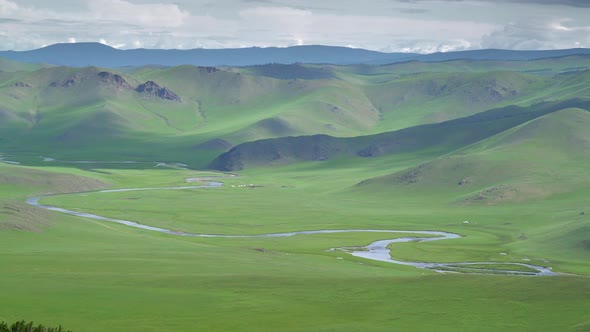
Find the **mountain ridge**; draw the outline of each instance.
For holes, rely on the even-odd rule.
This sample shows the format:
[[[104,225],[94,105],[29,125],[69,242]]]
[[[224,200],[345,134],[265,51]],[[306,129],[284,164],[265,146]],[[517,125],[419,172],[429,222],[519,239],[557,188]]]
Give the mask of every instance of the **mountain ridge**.
[[[503,60],[522,61],[576,55],[590,54],[590,49],[579,48],[558,50],[511,50],[489,49],[427,54],[409,53],[390,53],[338,46],[308,45],[284,47],[259,47],[216,49],[133,49],[121,50],[100,43],[84,42],[82,43],[64,43],[51,45],[38,49],[23,51],[0,51],[0,57],[22,62],[39,63],[76,67],[93,66],[112,68],[154,65],[173,66],[188,64],[203,66],[247,66],[269,64],[292,64],[296,63],[345,65],[358,64],[387,64],[411,61],[435,62],[464,59],[481,60]]]

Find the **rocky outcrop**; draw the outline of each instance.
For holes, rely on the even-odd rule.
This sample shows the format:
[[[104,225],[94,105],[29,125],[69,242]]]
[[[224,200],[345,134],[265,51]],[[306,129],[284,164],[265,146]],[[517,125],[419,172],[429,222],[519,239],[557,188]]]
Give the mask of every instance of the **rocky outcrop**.
[[[70,80],[66,80],[62,85],[62,87],[70,87],[75,85],[80,82],[79,81],[75,79],[68,79]]]
[[[206,72],[207,73],[214,73],[220,71],[218,68],[214,67],[199,67],[199,69]]]
[[[422,178],[422,176],[426,167],[426,164],[422,164],[417,167],[401,173],[393,178],[393,182],[397,184],[415,184],[419,182]]]
[[[61,87],[68,88],[79,84],[85,80],[85,78],[81,73],[77,73],[72,77],[62,82],[55,81],[50,84],[50,87]]]
[[[22,88],[31,88],[31,85],[28,84],[24,82],[16,82],[12,84],[12,86]]]
[[[67,88],[75,85],[80,82],[79,81],[73,78],[71,79],[69,79],[63,82],[53,82],[49,85],[52,87],[63,87]]]
[[[132,88],[130,84],[120,75],[109,72],[104,71],[97,74],[99,78],[100,82],[104,83],[108,85],[117,89],[126,90],[131,90]]]
[[[509,190],[514,192],[518,191],[518,188],[511,188],[505,185],[499,185],[481,191],[466,198],[467,201],[483,201],[489,198],[498,198],[502,199],[506,197],[505,192]]]
[[[140,85],[134,90],[142,94],[148,95],[171,101],[180,102],[181,100],[179,96],[167,88],[159,85],[153,81],[148,81]]]

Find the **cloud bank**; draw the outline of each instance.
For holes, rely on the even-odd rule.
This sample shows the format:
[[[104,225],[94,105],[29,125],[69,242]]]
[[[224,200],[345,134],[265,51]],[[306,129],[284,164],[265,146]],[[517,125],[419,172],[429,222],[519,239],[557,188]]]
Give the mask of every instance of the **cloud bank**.
[[[262,46],[284,46],[317,44],[347,46],[394,52],[443,52],[478,48],[545,49],[590,47],[590,25],[586,22],[590,14],[590,2],[579,0],[514,0],[367,0],[362,2],[342,0],[323,0],[319,6],[317,1],[307,0],[294,1],[276,0],[173,0],[52,0],[0,0],[0,49],[26,50],[62,42],[99,42],[118,48],[216,48]]]

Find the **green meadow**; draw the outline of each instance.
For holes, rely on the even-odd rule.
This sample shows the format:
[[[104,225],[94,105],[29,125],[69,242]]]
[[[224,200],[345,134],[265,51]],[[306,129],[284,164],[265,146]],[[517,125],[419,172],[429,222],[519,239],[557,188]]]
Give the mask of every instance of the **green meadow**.
[[[586,203],[583,189],[571,195],[555,194],[544,200],[523,203],[477,204],[458,202],[450,190],[436,189],[428,195],[411,195],[386,189],[368,192],[354,183],[368,174],[361,168],[337,171],[312,163],[295,168],[247,171],[236,177],[223,179],[224,188],[75,194],[47,198],[41,202],[183,231],[225,234],[246,234],[323,229],[351,229],[442,230],[459,233],[465,238],[429,243],[396,244],[392,251],[395,258],[418,261],[447,262],[474,261],[527,262],[550,267],[567,275],[552,277],[527,277],[440,273],[356,258],[345,253],[326,251],[333,247],[360,246],[396,235],[356,233],[316,235],[268,239],[185,238],[143,231],[120,225],[42,211],[20,203],[29,195],[51,191],[85,191],[105,187],[150,187],[185,185],[184,179],[212,174],[185,170],[101,170],[105,173],[2,166],[2,181],[28,189],[17,191],[3,185],[4,212],[1,251],[3,292],[1,320],[12,321],[26,317],[76,330],[103,331],[215,330],[298,331],[485,330],[584,330],[587,326],[588,296],[590,292],[588,251],[584,244],[589,230],[587,217],[578,215]],[[10,227],[9,223],[30,227],[26,231]],[[54,178],[48,188],[46,178]],[[236,187],[248,183],[256,187]]]
[[[587,57],[571,57],[524,62],[491,62],[453,61],[433,64],[409,63],[384,66],[295,66],[209,69],[189,66],[169,68],[135,68],[117,72],[132,86],[151,80],[176,92],[181,103],[139,94],[119,83],[101,81],[98,68],[37,67],[10,62],[0,76],[1,158],[23,164],[0,164],[0,322],[33,321],[74,331],[588,331],[590,327],[590,148]],[[41,209],[25,204],[26,198],[51,194],[40,203],[183,232],[207,234],[251,235],[299,231],[354,229],[453,232],[463,237],[444,241],[399,243],[390,246],[393,259],[418,262],[490,262],[495,270],[528,268],[509,263],[526,263],[552,268],[558,276],[535,277],[474,273],[444,273],[355,257],[337,248],[362,247],[379,240],[405,236],[391,233],[335,233],[273,238],[210,238],[174,236]],[[164,188],[204,184],[209,181],[223,181],[223,187],[175,190]],[[99,189],[157,188],[153,190],[100,193]]]

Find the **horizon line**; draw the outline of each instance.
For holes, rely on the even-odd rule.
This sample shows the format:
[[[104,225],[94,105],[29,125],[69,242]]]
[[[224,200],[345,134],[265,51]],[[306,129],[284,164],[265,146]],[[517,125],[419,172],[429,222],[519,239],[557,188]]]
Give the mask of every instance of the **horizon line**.
[[[60,42],[31,49],[21,50],[8,49],[0,50],[0,52],[29,52],[61,45],[90,44],[103,46],[115,50],[123,51],[140,50],[180,51],[203,50],[233,50],[256,49],[282,49],[306,47],[321,47],[340,48],[365,51],[386,54],[417,54],[422,55],[439,54],[465,52],[476,51],[494,50],[501,51],[528,52],[558,51],[575,50],[589,50],[590,48],[581,47],[546,49],[513,49],[491,48],[474,48],[458,50],[442,51],[427,53],[415,52],[399,50],[400,51],[387,51],[370,49],[345,45],[308,44],[282,46],[278,45],[268,46],[261,46],[257,45],[238,47],[214,48],[172,48],[121,48],[98,41],[78,41],[74,42]]]

